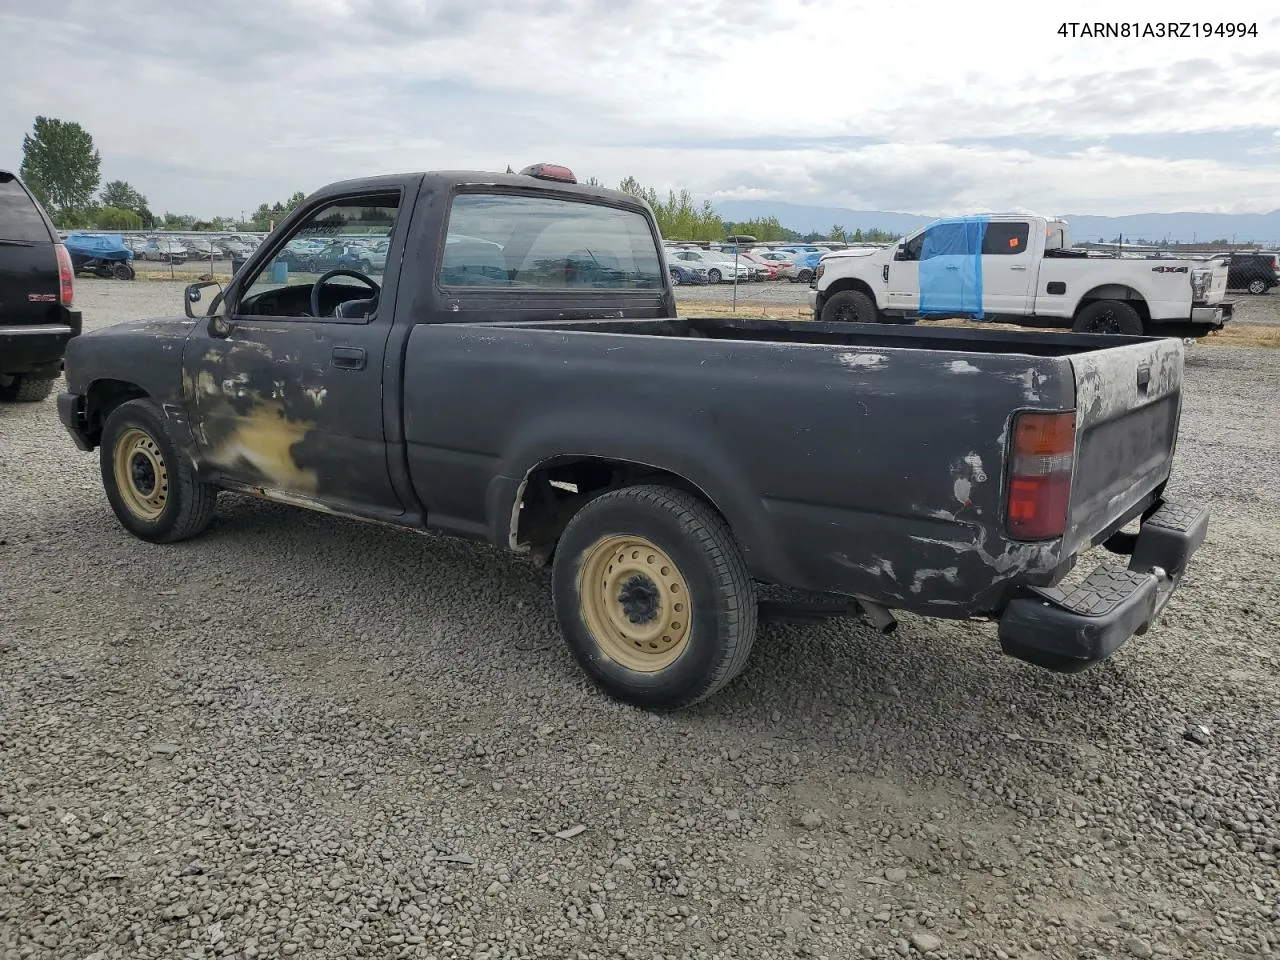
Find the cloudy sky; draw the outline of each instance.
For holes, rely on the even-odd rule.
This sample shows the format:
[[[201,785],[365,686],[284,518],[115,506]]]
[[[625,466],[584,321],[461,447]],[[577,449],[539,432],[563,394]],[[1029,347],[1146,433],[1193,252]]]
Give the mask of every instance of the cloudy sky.
[[[1101,215],[1172,211],[1265,212],[1280,208],[1280,7],[1274,1],[1053,4],[794,0],[238,0],[129,3],[129,16],[76,0],[0,0],[0,166],[18,167],[22,137],[38,114],[81,122],[101,150],[103,179],[127,178],[161,211],[232,215],[332,180],[378,172],[443,168],[503,169],[545,159],[612,183],[629,174],[660,189],[686,186],[700,196],[935,214],[1018,209]],[[1197,39],[1065,39],[1056,33],[1063,20],[1203,21],[1228,8],[1233,22],[1257,23],[1258,37]]]

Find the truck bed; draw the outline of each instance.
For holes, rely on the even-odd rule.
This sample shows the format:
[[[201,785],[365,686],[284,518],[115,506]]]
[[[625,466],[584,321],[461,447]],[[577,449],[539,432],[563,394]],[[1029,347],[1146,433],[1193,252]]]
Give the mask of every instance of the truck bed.
[[[1055,585],[1078,558],[1154,503],[1169,474],[1180,406],[1182,343],[1168,339],[693,317],[660,319],[610,319],[417,325],[408,339],[403,403],[405,455],[430,525],[506,543],[516,521],[507,512],[533,468],[595,458],[642,464],[683,478],[701,489],[729,520],[757,580],[873,599],[887,606],[942,616],[972,616],[1000,610],[1017,587]],[[1077,411],[1076,458],[1068,530],[1057,540],[1027,542],[1010,539],[1004,527],[1005,474],[1011,419],[1018,410]]]

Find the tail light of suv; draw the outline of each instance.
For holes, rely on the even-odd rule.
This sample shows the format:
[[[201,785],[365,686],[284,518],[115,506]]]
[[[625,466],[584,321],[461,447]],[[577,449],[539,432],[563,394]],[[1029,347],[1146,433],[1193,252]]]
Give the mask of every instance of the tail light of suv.
[[[73,304],[74,288],[74,273],[70,257],[64,245],[56,242],[55,247],[59,271],[59,304],[69,307]]]
[[[1038,413],[1025,412],[1014,415],[1006,503],[1006,529],[1013,539],[1030,541],[1054,539],[1063,535],[1066,529],[1074,463],[1076,420],[1075,413]]]

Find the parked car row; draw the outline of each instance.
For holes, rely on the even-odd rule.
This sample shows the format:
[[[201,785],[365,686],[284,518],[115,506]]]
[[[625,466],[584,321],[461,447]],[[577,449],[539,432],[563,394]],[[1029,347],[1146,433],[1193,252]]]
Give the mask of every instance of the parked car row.
[[[250,234],[211,237],[131,234],[124,234],[121,238],[125,246],[132,251],[136,260],[179,264],[191,260],[214,260],[249,256],[257,247],[260,239]]]
[[[708,249],[697,245],[668,242],[664,244],[673,283],[710,283],[733,282],[736,276],[737,282],[784,280],[807,283],[811,280],[822,257],[833,252],[834,245],[800,244],[784,246],[735,246],[731,244],[711,245]],[[878,249],[873,245],[866,245],[866,253]],[[840,250],[851,250],[851,245],[839,245]],[[854,246],[853,253],[861,248]]]
[[[337,269],[354,270],[364,274],[380,274],[385,270],[389,240],[386,235],[372,235],[368,236],[347,235],[335,237],[296,239],[289,242],[276,258],[277,262],[285,262],[291,270],[306,273],[321,273]]]

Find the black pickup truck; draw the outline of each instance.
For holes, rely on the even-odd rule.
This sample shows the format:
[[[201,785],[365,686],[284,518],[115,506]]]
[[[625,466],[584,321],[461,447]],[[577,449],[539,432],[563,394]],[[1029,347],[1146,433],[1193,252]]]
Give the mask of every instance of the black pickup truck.
[[[197,316],[207,282],[187,288],[187,316],[126,323],[80,336],[70,343],[59,416],[81,450],[99,448],[105,494],[123,526],[142,539],[164,543],[195,536],[209,524],[220,489],[252,494],[320,511],[483,540],[551,567],[555,611],[566,642],[584,669],[611,695],[648,708],[680,708],[715,693],[744,669],[760,616],[858,615],[892,630],[895,610],[937,617],[996,620],[1005,652],[1053,670],[1077,670],[1106,657],[1156,619],[1207,531],[1207,509],[1164,500],[1180,419],[1184,346],[1176,339],[894,327],[803,321],[678,317],[657,227],[648,206],[621,193],[579,185],[567,169],[538,164],[518,174],[439,172],[339,182],[311,195]],[[292,274],[281,259],[286,243],[380,234],[389,240],[383,273]],[[1096,545],[1117,558],[1061,588],[1079,558]]]

